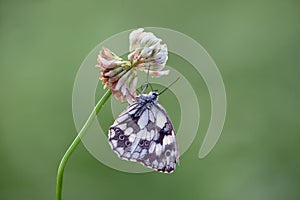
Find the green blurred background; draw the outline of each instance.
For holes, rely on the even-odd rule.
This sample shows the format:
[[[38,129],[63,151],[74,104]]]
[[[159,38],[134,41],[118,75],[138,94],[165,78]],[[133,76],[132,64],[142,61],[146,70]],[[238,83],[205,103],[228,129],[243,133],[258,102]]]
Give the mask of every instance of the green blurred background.
[[[193,84],[199,84],[198,94],[203,118],[198,136],[191,147],[181,158],[181,166],[171,175],[155,173],[139,174],[128,174],[110,169],[93,158],[81,144],[73,154],[66,167],[64,183],[64,199],[192,199],[265,200],[300,199],[300,147],[299,115],[300,111],[299,70],[300,42],[300,2],[295,0],[277,1],[266,0],[242,1],[157,1],[76,1],[42,0],[6,1],[0,0],[0,162],[0,199],[45,199],[55,199],[56,170],[61,157],[76,134],[72,116],[72,89],[77,70],[85,57],[97,44],[114,34],[133,28],[154,26],[173,29],[187,34],[202,44],[216,62],[223,77],[227,92],[228,108],[226,123],[221,138],[212,152],[204,160],[199,160],[197,154],[209,120],[209,97],[202,80],[198,77]],[[185,62],[171,55],[168,64],[172,66],[181,66]],[[168,110],[173,109],[171,104],[166,106]]]

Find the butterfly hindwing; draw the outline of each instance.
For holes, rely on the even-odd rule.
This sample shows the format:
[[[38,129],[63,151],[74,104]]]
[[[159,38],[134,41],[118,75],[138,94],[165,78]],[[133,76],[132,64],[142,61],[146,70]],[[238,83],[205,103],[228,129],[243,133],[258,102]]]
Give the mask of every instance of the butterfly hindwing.
[[[109,130],[109,142],[112,148],[120,158],[128,160],[140,162],[146,166],[156,170],[169,173],[173,171],[176,167],[176,163],[179,163],[178,149],[174,129],[170,119],[165,110],[158,102],[149,102],[153,104],[144,104],[139,102],[130,106],[122,113],[119,116]]]

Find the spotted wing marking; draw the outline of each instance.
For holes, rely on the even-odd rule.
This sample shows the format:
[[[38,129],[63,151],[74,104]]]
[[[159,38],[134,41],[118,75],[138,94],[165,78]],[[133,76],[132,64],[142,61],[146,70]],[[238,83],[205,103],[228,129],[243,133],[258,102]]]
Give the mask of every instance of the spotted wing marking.
[[[148,167],[162,172],[169,173],[174,171],[176,167],[176,163],[179,163],[178,147],[177,146],[176,138],[172,123],[165,110],[160,104],[157,103],[149,109],[144,110],[144,112],[139,114],[137,118],[134,117],[136,112],[140,112],[137,108],[138,104],[132,105],[117,118],[109,130],[109,143],[114,152],[122,159],[139,162]]]

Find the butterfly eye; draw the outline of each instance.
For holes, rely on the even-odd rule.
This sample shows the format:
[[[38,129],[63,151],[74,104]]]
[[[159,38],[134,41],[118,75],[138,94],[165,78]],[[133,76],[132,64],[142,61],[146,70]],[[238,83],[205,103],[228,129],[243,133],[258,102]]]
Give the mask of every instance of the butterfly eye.
[[[122,140],[126,139],[125,138],[125,136],[123,135],[119,135],[119,139]]]

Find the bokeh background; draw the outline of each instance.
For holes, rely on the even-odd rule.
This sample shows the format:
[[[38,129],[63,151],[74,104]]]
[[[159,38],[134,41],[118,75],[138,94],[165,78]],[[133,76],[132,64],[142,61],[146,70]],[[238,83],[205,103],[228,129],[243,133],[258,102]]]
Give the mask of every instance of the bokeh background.
[[[72,89],[77,70],[85,57],[97,44],[114,34],[133,28],[154,26],[169,28],[185,33],[203,45],[217,64],[224,79],[228,101],[228,109],[226,122],[221,138],[209,156],[201,160],[196,157],[209,121],[209,97],[203,80],[187,69],[183,70],[198,87],[198,94],[202,117],[198,135],[191,147],[181,158],[181,166],[171,175],[155,173],[139,174],[129,174],[110,169],[93,158],[81,144],[67,163],[64,182],[64,199],[198,199],[263,200],[300,199],[300,144],[299,118],[300,109],[299,70],[300,42],[300,2],[295,0],[276,1],[271,0],[233,1],[174,1],[169,0],[159,1],[107,1],[11,0],[0,0],[0,186],[0,199],[30,199],[55,199],[56,171],[60,160],[76,133],[72,116]],[[165,95],[161,102],[167,109],[177,124],[178,112],[172,112],[178,102],[172,103],[172,95]],[[168,65],[183,68],[189,64],[171,54]],[[105,107],[101,115],[105,115],[110,111]]]

